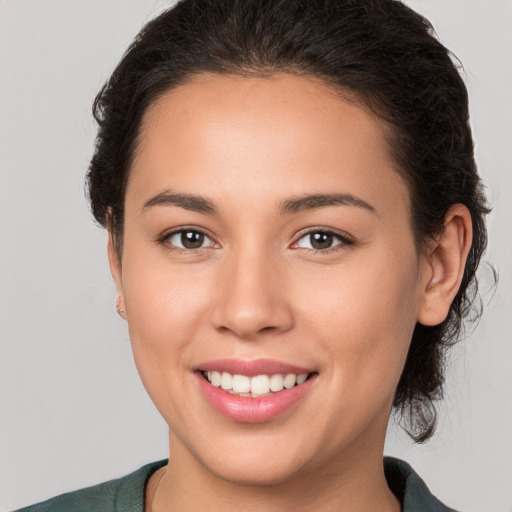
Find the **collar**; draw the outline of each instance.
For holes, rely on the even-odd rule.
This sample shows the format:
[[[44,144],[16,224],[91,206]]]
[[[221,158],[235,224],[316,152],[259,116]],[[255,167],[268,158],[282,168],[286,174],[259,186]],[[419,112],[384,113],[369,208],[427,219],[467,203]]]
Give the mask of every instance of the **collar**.
[[[456,512],[455,510],[448,507],[438,500],[430,491],[425,483],[412,468],[409,464],[401,460],[391,457],[384,457],[384,470],[388,485],[392,491],[397,497],[402,504],[402,512]]]

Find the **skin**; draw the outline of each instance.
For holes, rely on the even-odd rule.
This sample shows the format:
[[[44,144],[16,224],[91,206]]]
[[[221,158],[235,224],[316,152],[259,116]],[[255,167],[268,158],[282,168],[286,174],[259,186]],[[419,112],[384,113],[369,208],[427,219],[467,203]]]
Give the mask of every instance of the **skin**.
[[[166,93],[147,110],[126,191],[124,236],[121,256],[109,237],[109,260],[118,291],[118,304],[127,320],[136,364],[146,389],[169,426],[170,463],[151,477],[146,494],[146,510],[246,510],[399,511],[400,505],[387,486],[382,465],[384,438],[394,395],[416,322],[432,325],[442,322],[458,289],[471,240],[471,223],[467,208],[455,204],[446,217],[444,233],[420,250],[415,246],[410,220],[410,196],[390,157],[384,124],[357,104],[335,95],[313,79],[281,74],[268,79],[205,75]],[[274,359],[317,370],[317,380],[300,402],[275,420],[253,425],[228,420],[213,409],[200,392],[193,369],[202,362],[223,358]],[[281,214],[281,202],[308,194],[352,194],[373,208],[339,204]],[[214,204],[217,214],[192,211],[170,203],[143,207],[153,197],[166,192],[204,196]],[[164,237],[180,227],[207,233],[201,249],[177,249],[180,237]],[[353,243],[334,237],[330,249],[312,249],[308,228],[338,233]]]

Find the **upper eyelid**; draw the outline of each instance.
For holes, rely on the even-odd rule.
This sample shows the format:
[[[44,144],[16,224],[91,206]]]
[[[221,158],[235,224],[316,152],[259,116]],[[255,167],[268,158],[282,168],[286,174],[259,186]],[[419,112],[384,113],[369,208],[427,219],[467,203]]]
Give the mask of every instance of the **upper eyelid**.
[[[211,246],[200,247],[191,249],[180,247],[171,243],[170,242],[170,238],[177,234],[188,231],[191,231],[203,234],[207,238],[215,245],[219,245],[217,241],[205,230],[200,228],[194,227],[188,227],[184,227],[174,228],[164,233],[156,238],[156,243],[162,245],[167,244],[173,248],[171,250],[180,251],[184,251],[188,253],[197,252],[207,249],[211,248]],[[168,247],[170,251],[171,247]]]
[[[203,234],[211,240],[215,241],[213,236],[205,229],[191,226],[186,226],[182,227],[174,228],[170,230],[163,233],[158,239],[166,239],[178,233],[189,231],[195,232]]]
[[[340,238],[342,241],[349,242],[353,242],[352,236],[344,232],[339,231],[332,228],[328,228],[319,226],[314,226],[316,227],[305,228],[305,230],[296,235],[291,245],[293,246],[297,244],[299,240],[305,237],[305,236],[320,232],[330,234]],[[186,231],[192,231],[200,233],[204,235],[214,243],[220,245],[208,231],[202,228],[191,226],[182,226],[184,227],[175,228],[163,234],[158,239],[162,241],[168,240],[173,235]],[[192,249],[187,250],[196,250],[205,249],[204,248]]]
[[[311,228],[308,228],[296,237],[296,242],[305,236],[315,233],[319,233],[319,232],[333,235],[338,237],[344,240],[353,241],[353,237],[347,233],[337,230],[330,228],[315,227]]]
[[[327,255],[341,250],[345,250],[354,245],[355,241],[353,237],[347,233],[327,228],[320,228],[310,228],[299,236],[297,236],[290,248],[294,250],[301,250],[309,253],[313,253],[319,255]],[[322,233],[332,235],[338,239],[340,242],[324,249],[319,249],[304,247],[299,247],[300,240],[309,235],[314,234],[315,233]]]

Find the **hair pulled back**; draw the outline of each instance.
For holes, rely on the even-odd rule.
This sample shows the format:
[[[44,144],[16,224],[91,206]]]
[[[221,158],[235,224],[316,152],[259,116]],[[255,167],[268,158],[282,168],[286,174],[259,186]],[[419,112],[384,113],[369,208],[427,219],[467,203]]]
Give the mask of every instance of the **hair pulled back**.
[[[426,441],[433,433],[436,422],[435,401],[441,398],[446,348],[458,339],[477,293],[476,270],[487,241],[484,217],[488,210],[474,159],[466,88],[447,50],[434,36],[430,22],[397,0],[182,0],[148,23],[137,36],[96,98],[93,110],[99,129],[87,179],[91,208],[97,221],[112,230],[118,251],[122,252],[122,243],[125,189],[143,116],[149,106],[165,92],[186,82],[201,73],[213,73],[268,77],[280,71],[318,78],[341,92],[349,92],[377,115],[385,119],[390,129],[389,143],[398,171],[409,185],[412,225],[418,246],[440,233],[447,213],[453,204],[462,203],[470,210],[473,226],[473,241],[460,289],[444,322],[432,327],[417,324],[403,372],[395,395],[394,406],[405,422],[409,435],[418,442]]]

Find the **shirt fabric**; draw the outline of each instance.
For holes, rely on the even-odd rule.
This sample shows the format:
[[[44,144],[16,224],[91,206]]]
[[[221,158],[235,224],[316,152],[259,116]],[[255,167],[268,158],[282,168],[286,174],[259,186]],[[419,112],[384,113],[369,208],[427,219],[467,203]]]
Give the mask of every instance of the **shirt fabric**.
[[[108,481],[97,485],[61,495],[37,504],[22,508],[14,512],[144,512],[144,493],[146,484],[151,475],[157,470],[167,464],[168,460],[162,460],[144,466],[131,474],[118,479]],[[423,481],[406,462],[390,457],[384,457],[384,468],[387,481],[390,488],[402,504],[402,512],[456,512],[442,504],[429,490]]]

